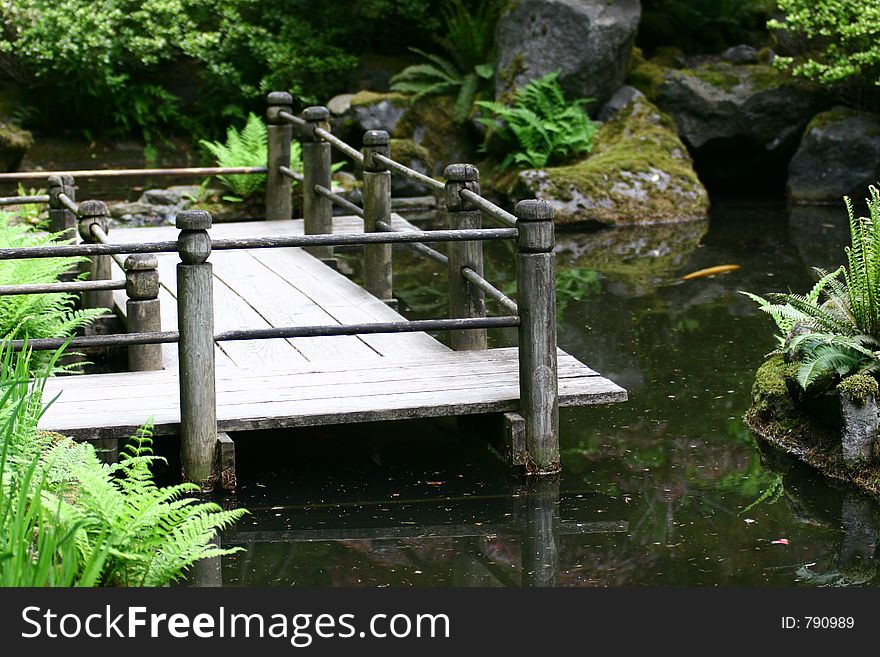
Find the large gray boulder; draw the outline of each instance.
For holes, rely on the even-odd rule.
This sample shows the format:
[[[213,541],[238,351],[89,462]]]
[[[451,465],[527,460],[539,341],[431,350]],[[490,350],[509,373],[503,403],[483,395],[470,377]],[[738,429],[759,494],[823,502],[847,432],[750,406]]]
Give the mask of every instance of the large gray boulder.
[[[839,203],[842,196],[847,195],[860,199],[865,196],[868,185],[877,184],[880,179],[880,115],[837,107],[814,117],[807,127],[798,149],[790,163],[788,185],[791,200],[796,203]]]
[[[595,99],[600,107],[623,83],[641,13],[640,0],[514,0],[501,15],[496,28],[496,97],[500,98],[531,81],[561,69],[560,83],[570,98],[589,97]]]

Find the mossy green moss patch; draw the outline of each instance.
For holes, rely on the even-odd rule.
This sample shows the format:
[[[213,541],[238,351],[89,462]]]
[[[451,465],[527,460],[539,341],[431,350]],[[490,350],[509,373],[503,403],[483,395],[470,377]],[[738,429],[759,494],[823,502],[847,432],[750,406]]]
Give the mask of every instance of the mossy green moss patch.
[[[878,384],[876,379],[869,375],[865,374],[858,374],[845,378],[837,387],[838,392],[850,400],[859,404],[864,405],[869,399],[878,397]]]
[[[351,107],[365,106],[370,105],[377,104],[383,101],[388,101],[401,104],[402,105],[408,102],[408,98],[401,93],[391,92],[384,93],[364,90],[358,92],[351,98],[350,103]]]
[[[603,125],[595,137],[593,151],[588,158],[576,164],[523,173],[520,178],[527,190],[552,203],[556,206],[558,223],[593,221],[610,225],[688,221],[705,218],[708,208],[708,196],[694,169],[687,151],[677,135],[672,120],[645,99],[637,99],[622,109]]]

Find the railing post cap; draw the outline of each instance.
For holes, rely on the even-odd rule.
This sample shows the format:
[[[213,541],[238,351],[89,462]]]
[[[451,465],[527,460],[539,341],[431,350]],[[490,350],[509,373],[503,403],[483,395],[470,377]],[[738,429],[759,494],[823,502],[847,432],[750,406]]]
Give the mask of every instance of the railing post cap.
[[[266,100],[268,105],[291,105],[293,101],[292,95],[290,93],[282,91],[274,91],[267,94]]]
[[[518,201],[514,212],[519,222],[548,221],[552,221],[554,217],[554,211],[551,205],[545,201],[533,199]]]
[[[330,115],[329,109],[322,106],[312,106],[304,109],[302,113],[303,118],[307,121],[316,122],[326,121]]]
[[[471,164],[458,163],[448,165],[444,171],[444,176],[448,181],[461,182],[475,182],[480,180],[479,169],[475,166]]]
[[[79,203],[79,214],[83,217],[89,217],[108,216],[108,211],[107,207],[104,202],[97,200],[86,200]]]
[[[209,212],[202,210],[191,210],[179,212],[176,217],[175,222],[176,227],[183,230],[206,230],[212,227],[212,217]]]
[[[53,175],[54,176],[49,176],[47,182],[49,187],[60,187],[64,185],[64,181],[63,181],[61,176]]]
[[[390,142],[390,137],[388,132],[383,130],[369,130],[364,133],[363,141],[364,146],[375,146],[388,145]]]
[[[132,254],[127,257],[124,262],[124,269],[127,271],[143,271],[155,269],[158,267],[158,260],[155,254]]]

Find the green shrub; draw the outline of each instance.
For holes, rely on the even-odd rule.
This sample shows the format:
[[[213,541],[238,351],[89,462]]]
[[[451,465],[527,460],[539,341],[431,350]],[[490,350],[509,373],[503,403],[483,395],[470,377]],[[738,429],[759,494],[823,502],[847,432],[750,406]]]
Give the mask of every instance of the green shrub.
[[[829,85],[836,85],[849,82],[871,86],[880,85],[880,5],[872,0],[778,0],[779,9],[784,13],[784,20],[771,20],[767,25],[772,29],[786,32],[793,37],[801,40],[802,53],[795,57],[777,57],[774,63],[791,68],[794,73]]]
[[[490,111],[497,118],[491,119],[480,118],[481,122],[511,144],[514,150],[501,162],[500,168],[505,169],[514,164],[525,167],[538,168],[563,162],[567,159],[589,153],[593,145],[593,138],[600,125],[590,119],[584,109],[591,99],[566,100],[558,81],[559,71],[530,82],[517,92],[512,105],[491,101],[478,101],[476,105]]]
[[[0,339],[23,339],[68,337],[106,312],[101,309],[75,309],[76,295],[69,293],[53,294],[0,295]],[[82,260],[78,258],[43,258],[39,259],[0,260],[0,285],[38,284],[56,282],[60,276]],[[59,243],[52,240],[59,236],[35,232],[30,226],[9,224],[11,217],[8,213],[0,213],[0,248],[33,247]],[[33,359],[35,366],[41,369],[50,357],[46,352],[38,352]]]
[[[447,94],[455,95],[454,114],[456,121],[461,122],[466,120],[478,95],[490,89],[494,74],[492,66],[495,24],[500,13],[501,3],[495,0],[481,2],[473,13],[459,0],[454,0],[444,7],[444,16],[446,35],[437,40],[450,59],[415,48],[410,49],[424,58],[425,62],[407,67],[391,79],[391,91],[412,94],[413,103],[426,96]]]

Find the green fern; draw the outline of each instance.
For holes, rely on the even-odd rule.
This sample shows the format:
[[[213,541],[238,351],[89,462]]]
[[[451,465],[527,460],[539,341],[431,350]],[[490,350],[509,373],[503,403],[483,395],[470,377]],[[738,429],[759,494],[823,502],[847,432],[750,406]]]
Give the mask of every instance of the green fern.
[[[849,198],[845,199],[849,220],[851,245],[845,249],[847,265],[832,272],[816,269],[819,280],[808,294],[774,293],[765,298],[743,292],[758,304],[762,310],[771,316],[779,330],[779,350],[799,359],[798,380],[805,389],[821,379],[836,380],[852,374],[880,372],[880,191],[871,185],[867,202],[870,216],[856,218]]]
[[[215,141],[200,140],[200,144],[214,156],[217,165],[221,167],[266,167],[268,149],[267,128],[261,119],[251,112],[248,116],[244,128],[240,131],[231,125],[227,130],[225,144]],[[221,183],[229,189],[236,197],[227,200],[241,200],[254,196],[263,188],[266,178],[265,174],[234,174],[217,176]]]
[[[101,309],[76,310],[76,295],[68,293],[24,295],[0,295],[0,339],[26,339],[60,337],[68,337],[106,312]],[[43,258],[42,259],[0,260],[0,285],[34,284],[54,282],[84,258]],[[48,234],[35,232],[31,227],[23,225],[10,225],[10,215],[4,213],[0,218],[0,248],[35,247],[69,242],[57,241],[60,234]],[[51,353],[37,352],[31,361],[38,370],[52,358]]]
[[[412,95],[412,102],[431,95],[455,95],[453,117],[460,123],[467,119],[478,96],[489,92],[494,74],[492,65],[495,27],[502,5],[497,1],[480,2],[473,13],[459,0],[455,0],[444,7],[444,20],[447,32],[445,36],[437,39],[450,59],[415,48],[409,49],[422,57],[426,62],[410,66],[391,78],[391,90]]]
[[[492,131],[513,144],[513,149],[500,165],[500,169],[506,169],[515,164],[523,167],[538,168],[564,161],[573,157],[587,154],[592,150],[593,140],[600,124],[590,120],[584,108],[591,100],[585,98],[567,102],[558,81],[559,71],[530,82],[517,92],[512,105],[491,101],[478,101],[476,105],[493,113],[494,118],[481,118],[480,121]]]

